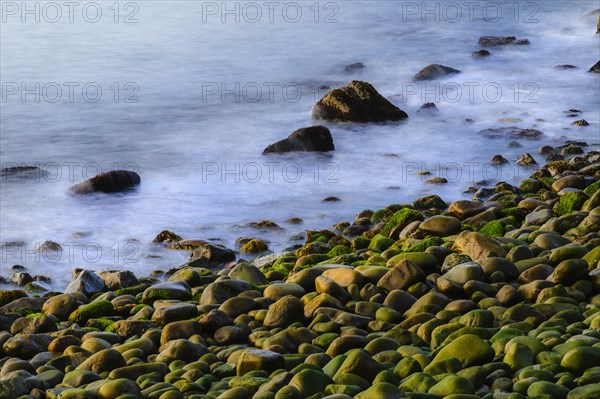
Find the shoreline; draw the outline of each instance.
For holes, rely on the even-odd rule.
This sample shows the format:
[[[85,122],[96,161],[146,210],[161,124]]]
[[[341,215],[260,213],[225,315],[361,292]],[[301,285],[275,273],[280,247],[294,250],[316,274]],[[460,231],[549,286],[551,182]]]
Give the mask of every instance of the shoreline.
[[[63,295],[55,292],[36,297],[19,290],[0,290],[0,346],[4,359],[0,360],[0,398],[13,397],[107,398],[277,399],[284,398],[434,398],[452,395],[477,398],[549,396],[572,399],[596,397],[600,392],[600,234],[600,153],[572,143],[559,150],[566,157],[537,168],[516,187],[504,182],[477,192],[481,201],[460,200],[450,203],[435,195],[415,199],[413,203],[360,212],[352,223],[341,223],[328,230],[307,231],[305,244],[290,251],[258,257],[249,262],[240,262],[233,251],[203,240],[183,240],[170,232],[162,232],[155,240],[190,251],[190,263],[165,273],[166,278],[138,277],[127,271],[79,272]],[[244,243],[248,252],[265,250],[260,239]]]
[[[416,171],[412,171],[414,176],[420,180],[421,184],[424,188],[432,188],[429,191],[436,193],[443,188],[447,188],[454,185],[455,194],[449,197],[456,199],[465,199],[470,196],[475,200],[485,200],[489,197],[488,193],[493,193],[496,188],[494,185],[502,184],[508,181],[517,187],[540,167],[537,163],[529,165],[525,164],[521,164],[512,157],[509,161],[499,153],[492,157],[491,161],[486,165],[478,164],[481,169],[491,168],[496,171],[504,169],[500,177],[489,180],[478,180],[471,178],[465,182],[460,181],[456,182],[451,180],[447,183],[437,184],[438,175],[443,168],[436,165],[433,169],[433,173],[426,169]],[[233,224],[225,228],[225,230],[240,229],[240,232],[235,240],[232,237],[222,238],[218,235],[217,238],[204,238],[201,240],[206,240],[215,244],[224,245],[233,250],[239,259],[251,260],[256,256],[264,255],[264,253],[245,252],[241,251],[241,247],[249,240],[257,240],[262,242],[267,245],[267,252],[272,253],[279,253],[293,247],[305,230],[303,227],[308,225],[302,218],[292,217],[287,220],[279,219],[267,219],[266,221],[274,224],[273,229],[267,227],[263,228],[257,226],[260,222],[257,218],[255,222],[249,221],[242,223]],[[564,136],[561,138],[554,138],[550,140],[543,137],[534,141],[539,147],[536,153],[532,152],[533,156],[539,160],[541,158],[560,160],[563,156],[573,156],[576,154],[569,154],[569,147],[581,148],[584,150],[596,150],[600,149],[598,142],[593,142],[589,143],[579,140],[569,140]],[[48,240],[43,242],[27,243],[24,241],[6,242],[1,244],[21,248],[17,253],[23,253],[23,251],[43,252],[43,258],[55,258],[56,247],[61,252],[65,252],[65,249],[60,247],[60,243]],[[27,291],[31,294],[41,294],[54,291],[53,288],[56,288],[48,276],[42,275],[33,275],[34,268],[32,268],[32,275],[25,278],[25,283],[22,278],[17,285],[24,287],[27,282],[38,281],[49,283],[49,285],[38,287]],[[0,277],[0,289],[10,289],[14,286],[10,279],[13,272],[22,272],[26,273],[29,271],[27,267],[23,268],[18,264],[7,266],[9,274]],[[144,249],[144,256],[156,257],[157,259],[167,253],[171,252],[169,246],[162,245],[162,243],[152,242],[150,246]],[[149,245],[136,237],[134,238],[128,238],[125,245],[131,243],[135,244],[137,253],[140,253],[140,245]],[[500,131],[504,130],[527,131],[534,129],[530,129],[513,127],[500,127],[481,131]],[[125,265],[118,265],[115,267],[104,267],[100,269],[93,268],[92,271],[98,272],[115,269],[132,270]],[[75,240],[90,236],[94,233],[86,232],[74,232],[73,236]],[[174,269],[181,267],[182,263],[173,262],[173,259],[165,259],[169,264],[168,269]],[[150,270],[141,276],[147,277],[155,275],[162,270],[158,264],[158,269]],[[328,200],[333,200],[330,202],[337,202],[338,198],[333,196],[321,200],[322,207],[328,206]],[[471,163],[464,163],[464,171],[459,169],[460,172],[468,173],[472,176]],[[500,139],[507,145],[511,143],[508,137]],[[490,137],[486,138],[491,142],[498,141],[498,137],[492,138]],[[85,245],[85,240],[83,244],[68,242],[69,245]],[[277,231],[289,233],[285,238]],[[73,247],[66,246],[66,251],[73,251]],[[66,288],[67,280],[62,283],[62,289]],[[326,223],[322,223],[320,228],[327,228]],[[94,247],[99,247],[97,243],[90,241]],[[459,184],[463,184],[464,190],[459,189]],[[284,228],[277,229],[278,224]],[[198,235],[206,235],[212,233],[203,233]],[[124,248],[119,247],[118,251],[124,250]],[[500,179],[504,177],[509,177],[506,180]],[[196,240],[193,236],[189,239]],[[165,247],[168,252],[163,252]],[[522,155],[528,155],[527,151]],[[201,229],[207,229],[203,225]],[[302,229],[294,229],[299,226]],[[40,246],[46,247],[40,250]],[[231,236],[235,235],[229,231]],[[415,166],[411,162],[410,166]],[[330,219],[335,219],[335,217],[330,217]],[[271,222],[271,220],[276,220],[276,222]],[[279,235],[279,239],[274,240]],[[130,256],[125,253],[125,257]],[[562,151],[563,155],[558,154]],[[500,162],[496,161],[499,157]],[[111,196],[109,193],[106,198]],[[344,197],[340,200],[345,201]],[[11,252],[8,248],[7,253]],[[448,164],[454,164],[452,161]],[[428,180],[434,180],[429,183]],[[217,265],[218,268],[223,265]],[[23,265],[28,266],[24,262]]]

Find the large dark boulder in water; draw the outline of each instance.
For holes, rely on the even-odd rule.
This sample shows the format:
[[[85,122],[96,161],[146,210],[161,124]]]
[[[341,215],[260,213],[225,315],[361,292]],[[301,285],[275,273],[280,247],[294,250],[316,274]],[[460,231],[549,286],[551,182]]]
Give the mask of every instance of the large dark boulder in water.
[[[408,116],[405,112],[396,107],[374,89],[372,85],[366,82],[353,80],[347,86],[332,90],[328,93],[313,107],[312,114],[315,119],[357,122],[374,122],[395,121],[407,118]]]
[[[139,175],[135,172],[124,170],[110,170],[112,171],[103,172],[88,179],[72,186],[71,191],[77,194],[88,194],[97,192],[112,193],[121,192],[134,187],[140,183],[141,179]]]
[[[310,127],[302,128],[295,131],[286,138],[268,146],[263,152],[263,154],[274,153],[283,153],[297,151],[325,152],[334,150],[333,140],[329,129],[323,126],[312,126]]]
[[[529,45],[530,43],[528,39],[518,39],[513,36],[504,37],[490,36],[484,36],[480,37],[478,42],[480,46],[491,47],[505,45]]]
[[[444,77],[449,75],[461,73],[461,71],[453,68],[438,64],[430,64],[417,73],[413,78],[418,81],[433,80]]]
[[[594,73],[600,73],[600,61],[598,61],[595,65],[590,68],[589,72]]]

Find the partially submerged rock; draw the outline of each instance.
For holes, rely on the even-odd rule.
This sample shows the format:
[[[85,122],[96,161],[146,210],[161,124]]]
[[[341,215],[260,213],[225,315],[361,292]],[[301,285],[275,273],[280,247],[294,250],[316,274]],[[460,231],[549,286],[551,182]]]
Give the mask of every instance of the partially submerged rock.
[[[479,45],[486,47],[490,47],[506,45],[529,45],[530,43],[528,39],[518,39],[513,36],[502,37],[492,36],[484,36],[480,37],[478,41]]]
[[[141,178],[136,172],[124,170],[110,170],[112,171],[103,172],[91,178],[80,183],[76,184],[71,187],[71,191],[76,194],[87,194],[99,192],[106,193],[111,193],[122,192],[132,188],[140,184]]]
[[[493,165],[500,165],[508,163],[508,161],[505,157],[500,154],[497,154],[493,156],[490,162]]]
[[[361,71],[365,69],[366,69],[366,67],[363,63],[359,62],[357,62],[345,66],[344,71],[347,73],[351,73]]]
[[[286,138],[268,146],[263,152],[263,154],[274,153],[282,153],[298,151],[323,152],[334,151],[334,143],[330,132],[328,128],[323,126],[310,126],[312,127],[302,128],[297,130],[292,133]]]
[[[426,102],[428,103],[424,103],[420,108],[419,111],[437,111],[439,110],[435,103],[430,102]]]
[[[461,71],[450,67],[438,64],[430,64],[417,73],[414,77],[415,80],[420,81],[434,80],[445,77],[451,75],[461,73]]]
[[[568,64],[559,64],[561,65],[556,65],[554,68],[558,70],[566,70],[577,69],[577,66],[572,65]]]
[[[92,272],[88,270],[80,270],[74,277],[65,290],[65,293],[71,293],[78,292],[82,293],[87,296],[90,296],[96,293],[101,291],[105,288],[105,284],[101,277]]]
[[[472,53],[472,56],[480,58],[483,57],[487,57],[491,55],[491,53],[487,50],[481,49],[483,50],[479,50]]]
[[[406,113],[395,106],[386,99],[380,94],[369,83],[355,80],[350,82],[347,86],[332,90],[327,94],[313,107],[312,114],[315,119],[319,119],[335,121],[360,122],[375,122],[396,121],[404,119],[408,117]]]
[[[514,127],[508,127],[490,128],[479,131],[478,133],[486,137],[493,138],[521,139],[536,140],[540,139],[544,134],[540,131],[535,129],[527,128],[521,128],[512,126]]]
[[[532,166],[538,164],[535,160],[529,153],[525,153],[518,158],[516,162],[518,165],[525,166]]]

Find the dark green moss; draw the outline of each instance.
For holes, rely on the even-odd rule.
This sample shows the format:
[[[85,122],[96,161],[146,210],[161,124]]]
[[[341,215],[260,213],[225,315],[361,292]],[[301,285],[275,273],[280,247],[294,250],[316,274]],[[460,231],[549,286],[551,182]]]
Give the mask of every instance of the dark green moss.
[[[360,236],[356,236],[352,241],[352,249],[356,250],[367,249],[369,245],[371,240],[367,238]]]
[[[387,222],[392,217],[393,213],[393,212],[388,209],[382,209],[373,213],[371,220],[372,224],[376,224],[382,222]]]
[[[337,245],[331,249],[328,253],[327,255],[331,257],[335,257],[341,255],[348,254],[352,252],[352,250],[346,246],[342,245]]]
[[[464,224],[461,224],[461,231],[474,231],[475,229],[471,225],[462,223]]]
[[[82,306],[70,314],[69,321],[77,323],[81,326],[85,325],[88,320],[94,318],[100,318],[111,315],[114,309],[114,308],[111,302],[106,300],[102,300],[90,303]]]
[[[599,190],[600,190],[600,180],[591,184],[587,187],[584,189],[584,193],[591,197],[594,194]]]
[[[269,270],[272,270],[278,272],[286,276],[288,275],[290,271],[294,268],[295,264],[296,263],[281,263],[279,264],[271,266],[273,267]]]
[[[561,196],[559,202],[555,205],[554,210],[555,213],[560,216],[569,214],[575,211],[580,210],[583,205],[588,198],[586,194],[582,192],[568,192]]]
[[[377,251],[382,252],[389,248],[393,243],[394,245],[394,240],[386,236],[380,234],[376,234],[372,239],[368,247],[368,249]]]
[[[329,246],[333,248],[337,245],[341,245],[345,246],[349,248],[351,247],[351,241],[348,239],[342,236],[333,236],[327,243]]]
[[[503,224],[499,221],[497,220],[487,222],[483,228],[481,228],[480,233],[485,234],[489,236],[496,237],[500,237],[504,236],[505,233]]]
[[[146,290],[150,285],[151,284],[139,284],[139,285],[128,287],[126,287],[115,290],[115,295],[119,296],[124,295],[132,295],[134,296]]]
[[[384,236],[389,236],[390,232],[397,226],[401,224],[407,224],[413,221],[419,220],[423,220],[423,217],[421,213],[415,210],[408,208],[404,208],[394,213],[383,229],[381,230],[380,234]]]
[[[245,253],[250,253],[255,254],[267,251],[268,249],[268,245],[265,241],[258,239],[252,239],[245,244],[240,248],[240,252]]]
[[[335,233],[332,232],[328,230],[309,230],[307,231],[306,232],[306,244],[311,243],[318,242],[327,243],[331,238],[335,236]]]
[[[538,181],[545,187],[542,187],[548,190],[551,189],[553,182],[554,184],[554,179],[553,179],[550,177],[541,177]]]
[[[294,256],[282,256],[278,258],[273,262],[272,266],[277,266],[292,263],[293,265],[296,261],[298,259]]]
[[[535,193],[540,189],[540,185],[539,181],[532,179],[524,179],[519,186],[520,190],[521,190],[525,193]]]
[[[104,331],[111,325],[116,321],[104,318],[95,318],[93,319],[89,319],[86,324],[86,327],[96,328],[99,330]]]
[[[432,246],[441,246],[444,242],[441,237],[433,236],[428,236],[420,242],[409,246],[403,252],[424,252],[428,248]]]
[[[319,233],[320,234],[316,234],[309,237],[307,237],[306,244],[318,242],[326,243],[329,239],[328,237],[324,235]]]
[[[351,266],[356,267],[365,265],[369,265],[370,264],[369,261],[365,260],[358,260],[360,261],[353,262],[351,265]]]
[[[515,207],[509,207],[500,210],[500,214],[503,216],[507,217],[511,217],[515,219],[515,221],[518,220],[522,221],[527,215],[527,210],[523,208]]]
[[[0,293],[0,306],[3,306],[17,299],[22,298],[27,296],[26,292],[22,290],[1,290]]]
[[[150,305],[142,304],[136,304],[130,311],[130,315],[134,315],[139,312],[139,311],[145,307],[147,307]]]
[[[325,254],[332,249],[326,244],[322,242],[313,242],[302,247],[295,251],[294,254],[298,258],[306,255],[319,254]]]
[[[349,265],[356,261],[361,259],[354,253],[346,253],[348,254],[344,254],[333,257],[324,261],[319,263],[336,264],[340,264]]]

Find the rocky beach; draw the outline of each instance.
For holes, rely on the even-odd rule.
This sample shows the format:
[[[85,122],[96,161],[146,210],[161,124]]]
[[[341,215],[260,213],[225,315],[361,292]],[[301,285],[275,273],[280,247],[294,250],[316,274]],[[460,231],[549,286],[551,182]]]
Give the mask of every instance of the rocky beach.
[[[191,253],[189,263],[178,268],[141,277],[127,271],[103,271],[75,270],[66,291],[35,294],[19,289],[0,291],[0,397],[27,399],[211,399],[391,399],[395,398],[504,399],[592,399],[600,397],[600,151],[589,151],[586,143],[568,143],[561,148],[544,149],[553,160],[534,172],[517,187],[504,182],[475,194],[475,199],[447,203],[436,194],[420,198],[409,204],[394,204],[382,209],[360,211],[353,222],[341,222],[325,230],[307,230],[305,243],[276,254],[260,255],[247,262],[232,250],[205,240],[186,240],[167,230],[157,235],[155,243]],[[241,256],[265,252],[269,243],[255,238],[244,243]],[[14,273],[14,281],[26,281],[29,292],[42,290],[23,272]]]
[[[553,64],[547,74],[576,73],[585,86],[561,87],[561,104],[552,105],[551,120],[541,119],[546,103],[518,103],[516,108],[468,117],[475,112],[462,104],[455,115],[450,101],[398,101],[403,95],[368,80],[369,71],[384,67],[356,62],[337,67],[347,80],[318,87],[324,92],[301,111],[303,116],[278,127],[277,135],[262,135],[248,150],[219,130],[218,145],[226,154],[244,150],[248,162],[321,162],[341,159],[361,181],[342,180],[339,191],[307,185],[261,187],[229,196],[227,191],[205,189],[213,207],[199,206],[197,192],[173,191],[172,185],[195,185],[196,181],[141,168],[115,167],[47,189],[74,214],[45,211],[39,225],[46,240],[29,251],[31,229],[18,223],[24,205],[3,200],[25,198],[14,181],[22,182],[28,198],[45,189],[32,186],[49,170],[32,163],[3,162],[1,174],[3,188],[2,265],[0,276],[0,399],[600,399],[600,133],[598,92],[600,61],[587,65]],[[448,57],[422,62],[410,72],[410,83],[443,82],[488,72],[469,67],[496,57],[519,58],[535,45],[537,37],[493,35],[483,32],[460,49],[469,63],[450,63]],[[118,257],[77,264],[78,259],[47,266],[38,260],[70,254],[74,239],[117,237],[143,254],[146,264],[129,266]],[[461,165],[495,172],[496,179],[453,178],[411,161],[430,149],[427,160],[460,155]],[[166,146],[152,151],[152,162],[173,162],[180,173],[180,159]],[[346,207],[358,198],[369,207],[353,209],[354,218],[336,218],[335,207]],[[400,179],[390,165],[397,157],[416,183]],[[580,17],[595,29],[600,34],[599,9]],[[291,103],[261,104],[270,113],[286,113]],[[411,133],[420,126],[439,129],[415,141]],[[369,150],[380,131],[384,142],[374,157]],[[445,126],[459,126],[468,140],[442,130]],[[198,215],[215,218],[210,228],[198,225]],[[126,225],[139,210],[143,226]],[[174,209],[188,223],[167,221]],[[237,237],[232,241],[213,235],[224,231]],[[16,118],[2,118],[9,131]],[[363,182],[377,181],[378,192]],[[448,153],[435,151],[447,141]],[[253,208],[255,198],[270,198]],[[222,102],[232,113],[238,105]],[[155,195],[165,193],[166,207]],[[210,149],[212,138],[200,143]],[[150,213],[142,203],[150,198]],[[506,179],[509,167],[517,171]],[[15,149],[18,145],[2,136]]]

